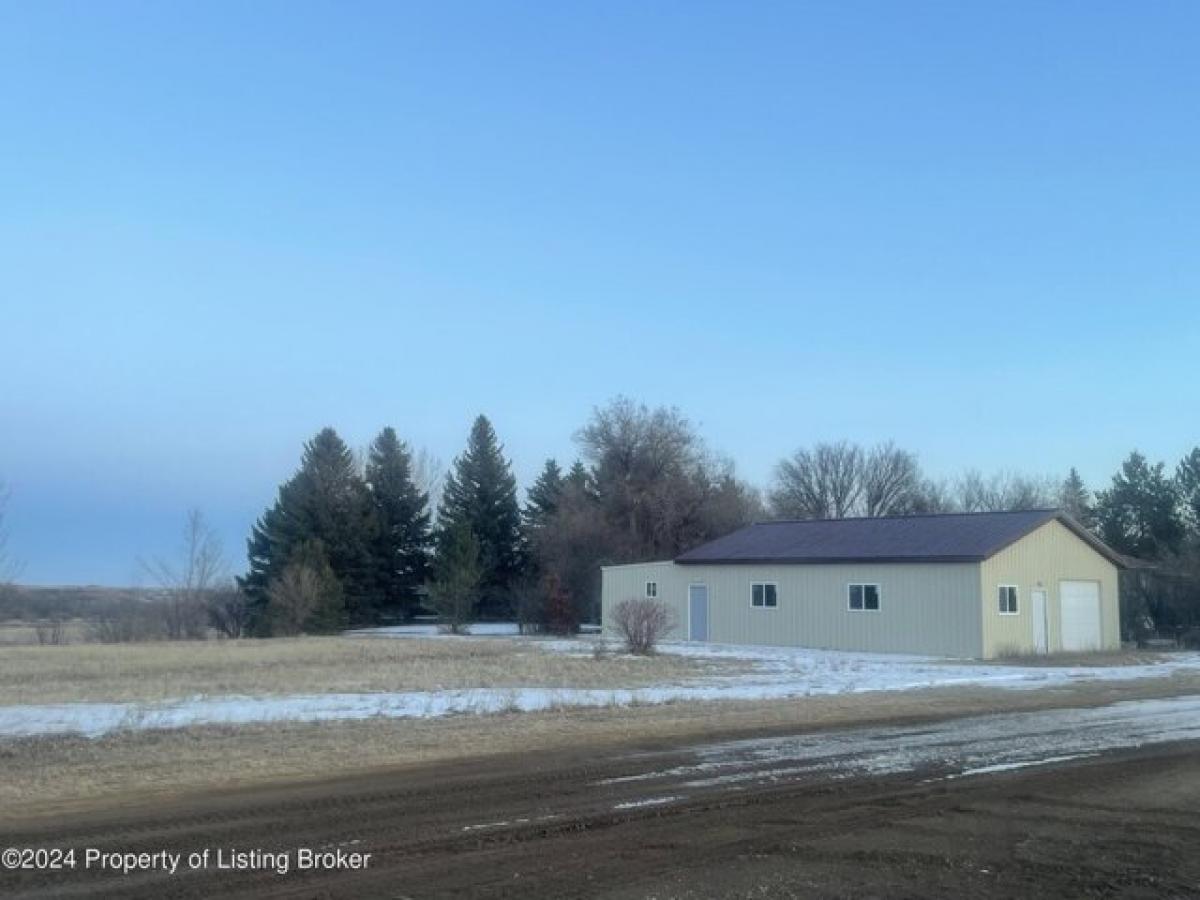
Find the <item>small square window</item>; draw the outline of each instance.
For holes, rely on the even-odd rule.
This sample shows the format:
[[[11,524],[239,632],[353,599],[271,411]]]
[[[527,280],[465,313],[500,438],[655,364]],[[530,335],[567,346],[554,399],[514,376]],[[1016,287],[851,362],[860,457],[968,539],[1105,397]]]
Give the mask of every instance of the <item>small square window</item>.
[[[658,587],[657,582],[651,581],[646,582],[645,597],[653,599],[658,597]]]
[[[752,607],[759,608],[776,608],[778,604],[777,589],[777,585],[773,583],[752,583],[751,588],[751,597]]]
[[[1003,615],[1014,615],[1018,614],[1018,591],[1017,586],[1011,585],[1001,585],[998,589],[998,597],[999,613]]]
[[[851,611],[880,611],[880,590],[878,584],[870,583],[853,583],[848,585],[848,601],[847,608]]]

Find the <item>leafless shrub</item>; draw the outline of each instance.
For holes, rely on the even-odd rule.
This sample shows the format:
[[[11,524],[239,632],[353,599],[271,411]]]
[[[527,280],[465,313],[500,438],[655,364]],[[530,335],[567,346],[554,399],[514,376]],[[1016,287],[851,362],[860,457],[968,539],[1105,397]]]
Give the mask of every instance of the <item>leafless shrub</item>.
[[[1181,630],[1177,638],[1178,644],[1185,649],[1200,650],[1200,627],[1194,626]]]
[[[267,618],[272,636],[290,636],[305,633],[333,633],[345,626],[343,591],[329,564],[324,548],[320,541],[308,541],[301,546],[283,571],[268,587]]]
[[[219,537],[207,523],[201,511],[193,509],[187,515],[183,536],[180,561],[173,562],[157,559],[142,564],[166,594],[166,626],[168,639],[206,639],[209,620],[209,601],[217,586],[226,579],[228,569]]]
[[[39,645],[62,645],[67,643],[65,627],[62,620],[57,619],[49,622],[40,622],[35,625],[35,634]]]
[[[162,640],[167,634],[167,611],[162,601],[152,601],[127,596],[112,604],[104,614],[97,617],[89,626],[88,635],[91,641],[110,644]]]
[[[210,625],[215,629],[220,637],[232,639],[240,638],[245,634],[249,617],[249,608],[245,594],[232,581],[226,584],[211,591],[208,602],[208,616]]]
[[[301,564],[294,564],[289,566],[270,585],[268,591],[268,607],[270,614],[272,634],[278,636],[293,636],[304,632],[306,622],[321,603],[322,584],[317,572],[311,567]]]
[[[628,651],[633,654],[646,655],[653,653],[658,642],[672,626],[672,617],[669,608],[660,601],[642,598],[624,600],[617,605],[614,611],[614,624],[624,640]]]
[[[524,635],[537,633],[543,628],[545,607],[544,588],[543,580],[537,577],[535,573],[527,571],[513,586],[511,592],[511,605],[517,621],[519,633]]]

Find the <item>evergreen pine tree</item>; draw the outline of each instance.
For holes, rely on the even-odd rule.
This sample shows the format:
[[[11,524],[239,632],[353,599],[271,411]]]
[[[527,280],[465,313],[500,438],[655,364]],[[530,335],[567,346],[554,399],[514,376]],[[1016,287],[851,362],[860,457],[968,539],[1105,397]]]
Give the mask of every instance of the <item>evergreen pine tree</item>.
[[[1058,506],[1079,522],[1090,529],[1095,528],[1095,518],[1091,503],[1091,494],[1076,469],[1072,467],[1060,490],[1058,501]]]
[[[1150,465],[1142,454],[1135,451],[1124,462],[1120,471],[1114,476],[1111,489],[1097,494],[1096,515],[1102,539],[1120,552],[1146,560],[1159,560],[1178,551],[1185,532],[1179,513],[1176,483],[1165,476],[1163,464]]]
[[[416,603],[416,589],[425,582],[428,572],[431,537],[428,498],[413,481],[411,456],[407,445],[399,440],[393,428],[387,426],[371,445],[365,470],[365,478],[377,521],[373,544],[373,564],[378,594],[382,607],[409,618]]]
[[[569,471],[564,480],[565,484],[581,494],[594,494],[594,480],[591,474],[581,460],[576,460]]]
[[[542,471],[527,493],[527,502],[522,514],[523,524],[527,532],[532,532],[545,526],[549,523],[557,509],[560,501],[564,483],[563,475],[560,468],[554,459],[547,459]]]
[[[459,522],[444,529],[440,534],[439,553],[433,567],[434,579],[430,586],[430,601],[444,623],[456,634],[461,633],[471,620],[482,574],[479,544],[469,525],[464,522]]]
[[[1192,539],[1200,539],[1200,445],[1182,459],[1176,468],[1175,478],[1186,523],[1192,534]]]
[[[301,465],[293,477],[280,486],[276,502],[253,527],[248,543],[249,573],[240,580],[251,607],[252,628],[262,633],[271,627],[264,614],[271,583],[280,576],[300,546],[311,539],[320,541],[332,572],[342,588],[347,620],[353,624],[370,623],[373,614],[375,595],[370,549],[376,522],[365,486],[358,473],[353,454],[332,428],[325,428],[305,445]]]
[[[493,428],[485,415],[475,419],[465,452],[456,459],[445,482],[439,514],[438,553],[446,553],[456,526],[464,525],[470,529],[479,545],[480,580],[480,614],[486,616],[505,616],[511,614],[510,590],[521,570],[520,533],[520,514],[516,493],[516,482]]]

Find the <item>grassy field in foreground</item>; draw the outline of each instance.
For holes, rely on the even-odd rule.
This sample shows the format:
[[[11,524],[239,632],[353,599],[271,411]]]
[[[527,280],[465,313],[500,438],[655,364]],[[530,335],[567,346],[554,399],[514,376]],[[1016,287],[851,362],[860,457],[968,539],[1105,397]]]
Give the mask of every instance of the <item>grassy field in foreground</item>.
[[[738,664],[668,655],[635,658],[624,654],[567,654],[543,650],[532,640],[488,639],[406,639],[311,637],[290,639],[97,645],[13,647],[0,651],[0,705],[87,701],[150,701],[200,695],[330,693],[338,692],[423,691],[477,687],[626,688],[688,680],[708,674],[737,671]]]
[[[122,732],[94,740],[80,737],[31,738],[0,742],[0,822],[31,816],[58,816],[96,804],[270,782],[331,777],[369,770],[504,753],[651,745],[658,741],[724,738],[755,730],[832,728],[905,718],[932,718],[1058,707],[1096,705],[1122,700],[1200,693],[1200,673],[1123,682],[1077,684],[1050,691],[1009,691],[979,688],[948,688],[918,692],[855,694],[765,702],[676,703],[622,708],[566,709],[537,713],[455,717],[427,720],[373,720],[315,723],[280,723],[232,727],[212,726],[166,731]]]

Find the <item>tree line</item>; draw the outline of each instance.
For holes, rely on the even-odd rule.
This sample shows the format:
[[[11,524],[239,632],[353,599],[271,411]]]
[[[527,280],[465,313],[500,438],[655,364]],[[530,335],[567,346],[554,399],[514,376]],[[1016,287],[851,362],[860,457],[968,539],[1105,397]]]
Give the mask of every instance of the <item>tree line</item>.
[[[1200,570],[1200,447],[1170,471],[1133,451],[1105,490],[1092,493],[1074,468],[1061,480],[1045,475],[967,470],[955,479],[933,479],[924,473],[915,454],[890,442],[867,448],[847,441],[803,447],[779,462],[765,496],[737,476],[732,461],[711,451],[695,426],[675,408],[649,408],[625,397],[597,409],[575,436],[579,456],[567,467],[549,458],[520,503],[512,466],[490,421],[482,415],[475,420],[463,453],[453,461],[435,512],[427,492],[414,481],[411,449],[387,427],[370,446],[363,465],[331,428],[306,443],[300,467],[253,529],[249,549],[250,569],[240,583],[247,597],[248,627],[255,633],[286,634],[409,619],[417,610],[435,613],[453,629],[475,619],[515,618],[524,625],[567,631],[598,616],[600,565],[671,558],[686,549],[761,518],[829,518],[1062,507],[1119,552],[1157,565],[1192,584]],[[1138,593],[1135,579],[1128,618],[1187,619],[1178,609],[1151,608],[1156,589]]]
[[[738,477],[732,461],[710,450],[697,428],[675,408],[649,408],[622,396],[597,409],[574,437],[578,454],[566,467],[548,458],[522,500],[503,445],[486,415],[478,417],[440,486],[428,462],[388,426],[358,455],[329,427],[304,444],[299,467],[250,530],[247,570],[233,586],[220,543],[199,513],[189,514],[179,561],[146,564],[166,603],[165,629],[169,637],[196,637],[212,627],[225,636],[310,634],[406,620],[428,612],[455,629],[477,619],[516,619],[524,626],[567,632],[599,615],[600,565],[667,558],[754,520],[766,518],[831,518],[1061,507],[1120,553],[1155,566],[1123,575],[1123,618],[1127,635],[1148,619],[1160,625],[1200,625],[1200,446],[1170,469],[1132,451],[1104,490],[1090,491],[1074,468],[1061,480],[1045,475],[968,470],[952,480],[928,477],[914,453],[887,442],[869,448],[845,441],[802,447],[779,462],[765,495]],[[0,528],[0,570],[6,561]]]
[[[1151,463],[1142,453],[1133,450],[1123,462],[1107,488],[1092,492],[1074,467],[1061,482],[1051,477],[1002,472],[988,476],[970,469],[954,480],[926,478],[915,455],[888,442],[869,449],[845,441],[802,448],[778,464],[769,500],[771,513],[780,518],[829,518],[1052,508],[1061,508],[1114,549],[1129,558],[1131,567],[1121,573],[1122,621],[1124,635],[1130,638],[1151,630],[1165,631],[1200,627],[1200,447],[1195,448],[1169,470],[1164,462]]]
[[[238,580],[246,599],[245,628],[256,635],[320,632],[410,618],[419,610],[434,612],[454,630],[475,619],[517,618],[523,625],[567,631],[598,614],[600,565],[610,561],[667,557],[754,519],[763,509],[756,492],[735,477],[731,463],[711,453],[692,424],[675,409],[651,409],[621,398],[598,410],[576,436],[580,455],[565,472],[556,460],[548,459],[521,504],[512,466],[490,421],[482,414],[474,421],[465,447],[445,477],[435,515],[429,495],[413,478],[413,453],[392,428],[384,428],[369,447],[363,465],[332,428],[325,428],[305,444],[298,471],[280,487],[274,504],[255,523],[248,544],[248,572]]]

